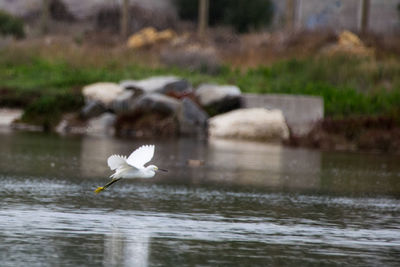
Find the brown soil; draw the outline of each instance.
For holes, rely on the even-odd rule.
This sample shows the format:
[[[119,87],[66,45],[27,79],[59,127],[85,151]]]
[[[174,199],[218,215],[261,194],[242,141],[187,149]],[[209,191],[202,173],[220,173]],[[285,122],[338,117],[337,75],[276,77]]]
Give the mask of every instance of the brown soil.
[[[20,108],[25,107],[34,100],[40,97],[40,93],[36,92],[26,92],[22,93],[14,90],[10,88],[2,87],[4,88],[0,88],[0,107],[13,107]]]
[[[308,135],[300,137],[291,136],[287,144],[291,146],[300,146],[316,148],[327,150],[358,151],[374,151],[381,152],[400,153],[400,123],[394,117],[390,116],[368,117],[356,117],[341,119],[337,119],[327,118],[319,122]]]

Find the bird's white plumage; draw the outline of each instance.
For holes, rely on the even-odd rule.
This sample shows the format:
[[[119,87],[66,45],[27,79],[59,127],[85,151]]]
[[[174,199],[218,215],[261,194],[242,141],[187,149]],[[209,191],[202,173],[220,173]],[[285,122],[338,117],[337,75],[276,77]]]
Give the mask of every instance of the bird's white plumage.
[[[144,168],[144,165],[152,159],[154,154],[155,146],[153,145],[143,145],[131,153],[131,154],[128,158],[124,156],[116,155],[112,155],[107,159],[107,163],[111,170],[116,171],[109,177],[113,179],[105,185],[96,189],[94,193],[98,193],[104,190],[116,182],[123,178],[128,178],[132,179],[139,178],[153,178],[158,170],[165,171],[167,170],[163,169],[159,169],[156,165],[150,165]]]
[[[150,161],[153,157],[155,148],[154,145],[143,145],[131,153],[129,157],[125,161],[130,165],[139,169],[144,168],[144,164],[145,164]]]
[[[125,156],[115,155],[113,155],[109,157],[107,161],[108,165],[112,171],[113,170],[114,170],[125,164],[127,164]]]
[[[152,178],[155,174],[159,167],[152,165],[145,167],[143,166],[153,158],[155,148],[154,145],[144,145],[135,150],[131,154],[128,158],[124,156],[116,155],[110,156],[107,160],[108,165],[112,171],[116,172],[109,177],[114,179],[123,178]]]

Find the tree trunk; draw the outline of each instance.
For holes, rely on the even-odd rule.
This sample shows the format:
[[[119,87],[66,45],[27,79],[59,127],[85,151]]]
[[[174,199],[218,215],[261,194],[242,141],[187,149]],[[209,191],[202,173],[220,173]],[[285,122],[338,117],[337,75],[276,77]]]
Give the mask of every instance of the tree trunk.
[[[370,0],[361,0],[360,3],[361,16],[360,19],[360,27],[359,29],[361,33],[365,33],[368,31],[368,27],[370,8]]]
[[[129,27],[129,0],[123,0],[121,8],[121,17],[120,30],[120,34],[122,38],[126,38],[128,35]]]
[[[285,22],[286,29],[290,31],[294,29],[294,24],[295,10],[295,0],[286,0],[285,20],[286,24]]]
[[[208,21],[209,5],[209,0],[199,0],[198,20],[198,34],[202,37],[205,33],[207,29],[208,25]]]
[[[42,4],[41,19],[40,30],[43,35],[47,34],[49,29],[49,24],[50,6],[50,0],[42,0]]]

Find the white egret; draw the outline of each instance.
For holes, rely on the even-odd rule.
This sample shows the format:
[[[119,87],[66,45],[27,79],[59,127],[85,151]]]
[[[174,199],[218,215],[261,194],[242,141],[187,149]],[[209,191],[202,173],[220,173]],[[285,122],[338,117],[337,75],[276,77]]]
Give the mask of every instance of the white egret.
[[[116,182],[123,178],[153,178],[157,170],[163,171],[167,170],[161,169],[154,165],[145,166],[143,165],[147,163],[153,158],[155,147],[154,145],[143,145],[132,152],[129,157],[117,155],[113,155],[108,158],[107,163],[111,170],[115,170],[115,173],[109,177],[113,179],[104,186],[96,188],[95,193],[99,193]]]

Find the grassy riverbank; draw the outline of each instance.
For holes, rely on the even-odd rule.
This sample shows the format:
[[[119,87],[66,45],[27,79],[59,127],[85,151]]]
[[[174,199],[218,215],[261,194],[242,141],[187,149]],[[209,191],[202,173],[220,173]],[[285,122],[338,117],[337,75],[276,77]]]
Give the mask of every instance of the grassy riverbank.
[[[176,75],[186,78],[195,85],[204,82],[209,82],[235,84],[239,86],[243,92],[264,93],[277,93],[318,95],[324,97],[325,107],[325,113],[327,117],[338,118],[354,115],[398,115],[400,104],[400,59],[396,57],[386,57],[378,60],[373,58],[367,57],[362,58],[339,55],[333,56],[319,56],[296,59],[285,59],[266,66],[262,66],[241,70],[223,66],[218,73],[213,75],[152,64],[130,51],[124,51],[116,53],[96,52],[76,54],[68,51],[64,54],[59,51],[55,55],[55,50],[14,49],[0,49],[0,106],[22,106],[35,113],[59,113],[73,109],[81,104],[80,89],[84,85],[101,81],[117,82],[126,79],[140,79],[156,75]]]

